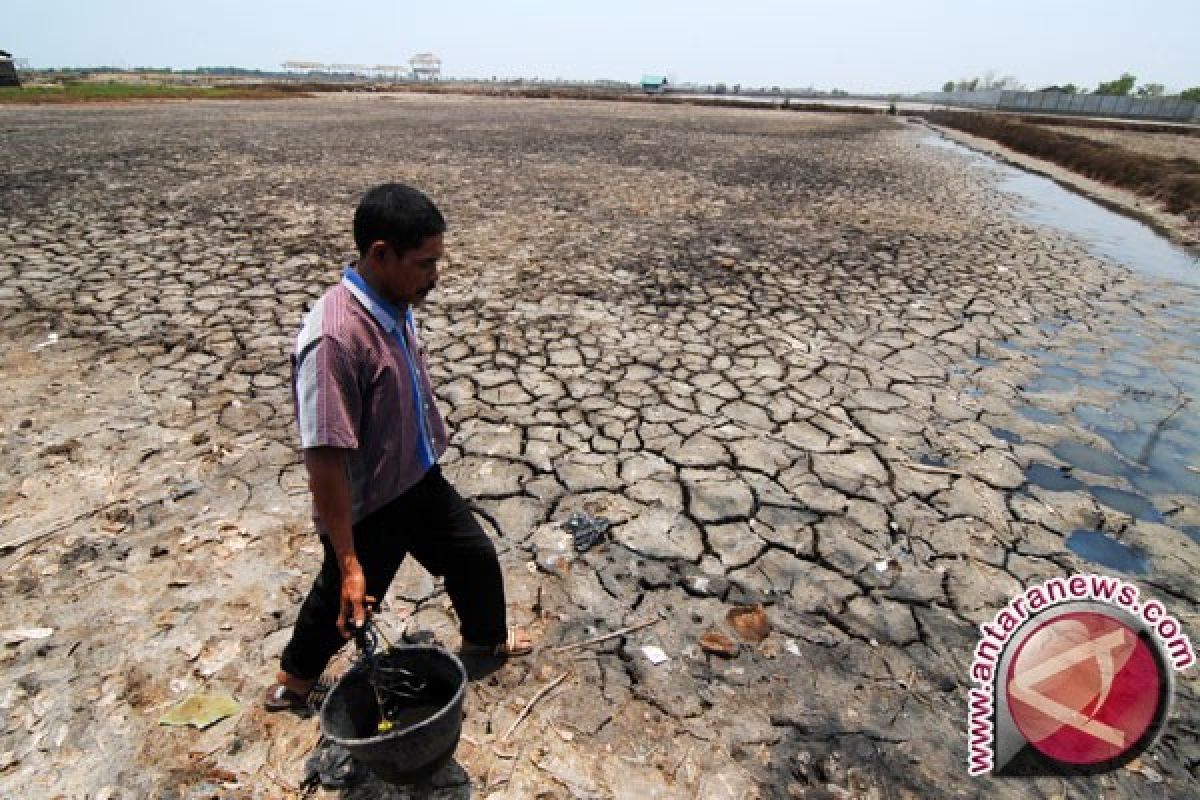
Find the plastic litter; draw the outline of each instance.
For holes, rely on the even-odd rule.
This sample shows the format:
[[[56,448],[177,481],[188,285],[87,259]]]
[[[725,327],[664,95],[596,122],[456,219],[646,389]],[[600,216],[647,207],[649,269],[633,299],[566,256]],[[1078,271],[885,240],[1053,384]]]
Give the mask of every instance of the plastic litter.
[[[305,760],[305,777],[302,785],[311,786],[317,784],[326,789],[334,789],[349,788],[358,784],[365,775],[365,770],[343,746],[322,737],[315,751]]]
[[[600,516],[594,517],[583,512],[575,512],[563,523],[563,527],[572,534],[574,549],[580,553],[586,552],[602,540],[613,524],[610,519]]]
[[[644,655],[652,664],[657,666],[669,660],[669,658],[666,654],[659,646],[648,645],[641,648]]]
[[[3,631],[0,635],[5,645],[14,645],[29,640],[37,640],[47,638],[54,633],[54,628],[45,627],[43,628],[19,629]]]

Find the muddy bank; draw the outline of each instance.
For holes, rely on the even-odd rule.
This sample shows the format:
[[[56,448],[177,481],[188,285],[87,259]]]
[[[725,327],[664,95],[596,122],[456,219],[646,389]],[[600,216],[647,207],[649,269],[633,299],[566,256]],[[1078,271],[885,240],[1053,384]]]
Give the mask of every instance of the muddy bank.
[[[1169,144],[1152,147],[1145,142],[1148,137],[1168,134],[1144,134],[1140,136],[1122,131],[1083,130],[1064,134],[1058,128],[1041,126],[996,115],[941,111],[925,115],[926,119],[971,146],[1047,176],[1110,207],[1143,220],[1181,244],[1195,249],[1200,243],[1200,165],[1192,137],[1173,136]],[[1187,149],[1187,156],[1177,154],[1180,148]]]
[[[124,108],[6,110],[0,260],[3,539],[62,528],[5,556],[3,628],[53,628],[52,635],[4,647],[0,787],[46,794],[286,796],[314,739],[315,722],[267,716],[255,708],[317,559],[293,436],[286,356],[303,312],[352,255],[348,224],[359,191],[384,179],[404,179],[430,191],[451,221],[445,279],[421,317],[441,401],[455,436],[444,467],[498,538],[514,618],[537,632],[543,651],[472,687],[457,765],[439,777],[436,797],[680,797],[1181,796],[1197,779],[1196,678],[1181,675],[1174,720],[1147,773],[1132,770],[1080,781],[965,781],[965,686],[976,627],[1024,585],[1088,566],[1065,546],[1073,529],[1098,522],[1116,537],[1137,537],[1152,566],[1138,584],[1196,632],[1199,549],[1178,515],[1154,524],[1107,512],[1085,492],[1043,490],[1027,481],[1026,468],[1051,458],[1043,424],[1019,417],[1018,388],[1038,372],[1025,346],[1057,346],[1056,319],[1096,344],[1136,317],[1158,321],[1165,312],[1152,286],[1090,258],[1080,247],[1017,221],[985,175],[926,145],[904,124],[877,117],[556,101],[357,96],[281,102]],[[441,586],[406,567],[383,615],[393,634],[458,644]],[[243,710],[202,733],[157,727],[162,711],[198,688],[229,690]],[[727,660],[698,646],[705,633],[728,634],[731,607],[762,603],[771,631]],[[610,540],[580,556],[567,551],[562,522],[575,510],[612,519]],[[578,652],[550,648],[653,619],[656,624]],[[501,738],[537,691],[570,670],[508,741]],[[658,645],[670,660],[653,666],[643,646]],[[389,796],[375,784],[349,796]]]

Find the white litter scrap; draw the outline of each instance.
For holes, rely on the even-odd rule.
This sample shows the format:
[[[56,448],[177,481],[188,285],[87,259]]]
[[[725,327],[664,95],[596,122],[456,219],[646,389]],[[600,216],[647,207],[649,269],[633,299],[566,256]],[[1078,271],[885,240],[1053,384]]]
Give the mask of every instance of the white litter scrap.
[[[54,633],[54,628],[45,628],[17,629],[0,632],[0,637],[5,645],[13,645],[30,640],[38,640],[48,638]]]
[[[37,351],[54,344],[58,342],[59,338],[59,334],[55,332],[50,332],[44,341],[35,345],[32,349],[32,351]]]
[[[653,665],[657,666],[668,661],[669,657],[659,646],[648,645],[641,648],[644,655]]]

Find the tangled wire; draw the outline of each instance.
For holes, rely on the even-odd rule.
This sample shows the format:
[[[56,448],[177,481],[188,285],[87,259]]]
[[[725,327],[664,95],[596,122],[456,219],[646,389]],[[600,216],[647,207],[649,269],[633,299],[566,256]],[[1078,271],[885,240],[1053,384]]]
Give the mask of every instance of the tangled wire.
[[[411,671],[391,664],[392,645],[372,620],[368,620],[355,630],[355,639],[359,652],[358,668],[365,669],[368,674],[368,681],[374,692],[379,712],[378,733],[385,733],[392,730],[400,713],[428,693],[428,682]],[[381,650],[379,646],[381,641],[386,647]]]

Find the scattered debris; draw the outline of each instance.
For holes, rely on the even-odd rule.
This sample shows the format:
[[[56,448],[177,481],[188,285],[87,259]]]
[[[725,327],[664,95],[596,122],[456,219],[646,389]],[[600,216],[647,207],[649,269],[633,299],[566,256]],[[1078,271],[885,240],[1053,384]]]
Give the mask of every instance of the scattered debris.
[[[174,726],[185,726],[190,725],[202,730],[206,729],[217,722],[238,712],[241,706],[230,694],[221,692],[215,693],[200,693],[192,695],[169,709],[159,720],[159,725]]]
[[[728,612],[727,618],[743,641],[756,644],[762,641],[770,634],[771,628],[768,618],[761,604],[751,606],[739,606],[732,609]]]
[[[1057,535],[1095,507],[1089,498],[1017,487],[992,468],[1027,457],[983,428],[1003,424],[1032,445],[1050,446],[1042,428],[1011,408],[1034,366],[1021,348],[1098,345],[1126,318],[1148,347],[1162,325],[1189,327],[1196,303],[1175,302],[1163,313],[1137,279],[1108,280],[1082,249],[1010,219],[985,183],[882,119],[605,107],[559,102],[407,97],[402,103],[357,103],[355,120],[434,135],[446,155],[416,177],[435,186],[482,165],[519,158],[521,180],[455,180],[456,267],[419,319],[455,444],[442,467],[495,534],[513,617],[553,643],[530,659],[511,659],[470,686],[459,782],[434,784],[433,794],[744,797],[759,794],[938,797],[952,791],[960,754],[922,735],[960,713],[955,653],[970,653],[978,633],[961,620],[997,606],[1036,573],[1056,569]],[[0,648],[10,686],[0,687],[2,795],[33,785],[46,797],[295,796],[319,737],[317,719],[260,713],[250,698],[273,672],[321,552],[297,452],[286,356],[300,316],[335,272],[329,243],[345,239],[345,205],[362,186],[362,164],[345,156],[341,101],[305,100],[295,125],[253,126],[262,109],[227,104],[203,114],[79,109],[46,128],[42,112],[7,113],[26,145],[0,154],[23,192],[0,231],[7,257],[0,307],[7,348],[2,541],[84,514],[60,533],[0,553],[8,630],[55,624],[50,638]],[[406,641],[458,642],[444,587],[410,560],[391,601],[413,615]],[[161,730],[158,718],[179,700],[216,688],[247,698],[241,711],[206,729]],[[902,466],[921,452],[943,453],[1011,511],[1021,537],[1006,536],[970,484]],[[1197,738],[1186,729],[1146,763],[1162,778],[1162,796],[1184,796]],[[1175,601],[1194,600],[1194,553],[1180,549],[1153,583]],[[982,413],[958,406],[959,367],[991,354]],[[139,189],[107,191],[91,177],[58,179],[75,146],[100,180],[132,167]],[[725,614],[767,600],[768,636],[751,645]],[[582,556],[564,522],[574,510],[613,521]],[[55,313],[69,318],[72,335],[31,357]],[[698,639],[712,631],[737,644],[733,661],[706,652]],[[497,742],[533,695],[569,669],[575,674],[541,696],[501,746]],[[284,176],[288,189],[227,197],[267,174]],[[1134,520],[1128,532],[1162,552],[1176,543]],[[103,257],[63,258],[61,241],[82,237]],[[1122,771],[1106,778],[1127,794],[1152,779]],[[559,209],[531,227],[512,215],[527,206]],[[173,177],[189,185],[186,201],[158,202]],[[81,447],[43,459],[28,456],[74,437]],[[924,669],[916,686],[869,677]],[[824,766],[828,750],[841,748],[852,774]],[[652,642],[671,659],[655,668],[640,648]],[[1178,692],[1179,717],[1196,716],[1196,697]],[[1037,327],[1052,316],[1074,321],[1060,334]],[[1113,789],[1098,778],[1075,787],[1085,794]],[[914,631],[936,638],[939,648],[912,647]],[[717,268],[716,254],[738,259],[736,274]],[[1196,524],[1193,515],[1170,515],[1172,528]],[[306,252],[279,277],[279,258]],[[374,155],[402,157],[391,138]],[[601,241],[612,258],[589,258]],[[1019,352],[992,348],[1001,335]]]
[[[305,761],[305,775],[301,786],[310,787],[318,785],[326,789],[338,789],[349,788],[361,782],[366,775],[366,771],[345,748],[322,736],[315,750]]]
[[[701,636],[699,642],[701,649],[708,653],[726,658],[736,657],[740,649],[739,644],[730,637],[715,631],[711,631]]]
[[[32,347],[31,350],[35,352],[57,343],[59,340],[59,334],[55,332],[51,332],[47,334],[46,339]]]
[[[901,462],[906,467],[918,471],[934,474],[939,474],[957,477],[961,477],[965,474],[958,470],[939,466],[910,461]]]
[[[554,551],[546,555],[539,555],[535,563],[536,570],[561,578],[564,578],[570,572],[571,562],[571,558],[566,552]]]
[[[724,597],[729,590],[730,586],[729,580],[723,576],[706,574],[698,572],[693,572],[686,575],[680,583],[681,587],[690,595],[697,597]]]
[[[1149,782],[1153,784],[1158,784],[1162,783],[1164,779],[1160,773],[1151,767],[1145,764],[1141,758],[1138,758],[1126,765],[1125,770],[1132,773],[1141,775]]]
[[[552,681],[540,690],[526,705],[510,726],[501,737],[501,741],[507,740],[521,723],[528,716],[535,704],[548,694],[556,687],[569,677],[572,673],[568,670]]]
[[[652,664],[657,666],[669,660],[669,658],[664,651],[660,647],[652,645],[646,645],[641,648],[644,655]]]
[[[612,521],[607,518],[600,516],[595,517],[583,512],[575,512],[563,523],[563,527],[572,534],[574,550],[580,553],[586,552],[598,543],[612,526]]]
[[[658,618],[622,628],[607,634],[602,635],[583,641],[554,648],[554,652],[565,652],[610,640],[641,629],[657,623],[661,620]]]
[[[13,645],[30,640],[38,640],[50,637],[54,632],[54,628],[44,627],[39,628],[23,629],[16,629],[0,632],[0,637],[5,645]]]

